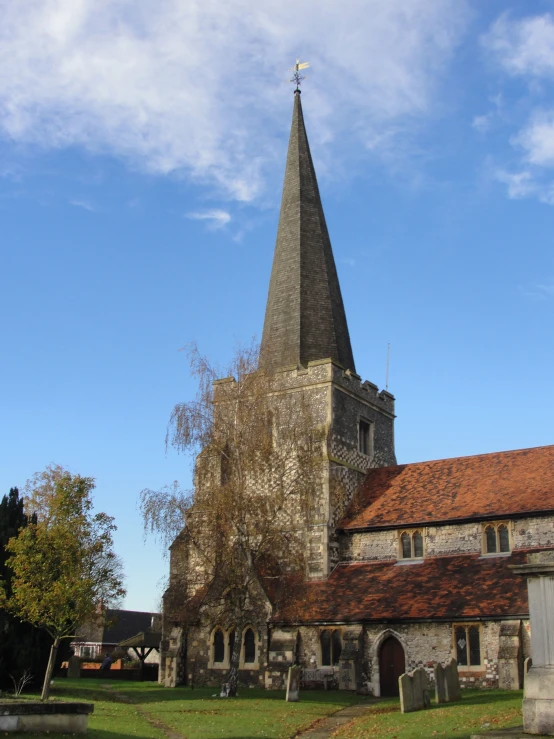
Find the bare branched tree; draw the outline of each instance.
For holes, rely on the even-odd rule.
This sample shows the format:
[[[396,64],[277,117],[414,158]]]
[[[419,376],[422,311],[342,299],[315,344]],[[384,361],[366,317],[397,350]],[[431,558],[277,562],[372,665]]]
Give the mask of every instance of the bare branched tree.
[[[142,490],[141,507],[146,531],[155,534],[165,543],[178,536],[186,550],[187,562],[183,580],[173,572],[165,600],[166,608],[182,608],[179,615],[181,622],[197,617],[199,604],[210,609],[214,619],[223,620],[236,630],[227,678],[232,696],[236,691],[242,632],[253,593],[266,593],[274,603],[285,582],[304,576],[306,570],[307,534],[311,525],[321,518],[319,495],[322,488],[325,418],[317,418],[310,399],[301,387],[292,392],[283,385],[283,376],[267,374],[257,368],[257,351],[255,347],[237,352],[225,379],[221,380],[209,362],[192,346],[189,351],[191,371],[198,382],[198,393],[193,401],[176,405],[169,421],[167,444],[181,451],[197,453],[192,491],[181,491],[177,484],[159,491]]]

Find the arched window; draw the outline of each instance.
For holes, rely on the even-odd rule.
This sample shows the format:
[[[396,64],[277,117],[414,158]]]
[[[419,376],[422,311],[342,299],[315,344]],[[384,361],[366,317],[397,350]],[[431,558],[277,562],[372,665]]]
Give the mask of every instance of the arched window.
[[[213,663],[220,663],[224,662],[225,652],[224,634],[220,628],[215,630],[213,637]]]
[[[413,544],[413,556],[416,558],[423,558],[423,537],[421,531],[415,531],[412,538]]]
[[[424,558],[424,540],[422,530],[415,530],[413,531],[403,531],[400,537],[400,542],[401,558],[404,559]]]
[[[497,553],[496,540],[496,532],[494,526],[487,526],[485,530],[486,544],[486,553]]]
[[[255,636],[254,632],[252,628],[248,628],[244,634],[244,663],[254,663],[256,660],[256,645]]]
[[[342,641],[341,632],[337,629],[333,630],[325,629],[320,633],[321,653],[321,666],[335,666],[339,664],[340,657],[342,650]]]
[[[498,532],[499,548],[500,552],[510,552],[509,532],[507,526],[501,523],[498,528]]]
[[[320,635],[321,649],[321,666],[331,666],[331,632],[328,630],[323,630]]]

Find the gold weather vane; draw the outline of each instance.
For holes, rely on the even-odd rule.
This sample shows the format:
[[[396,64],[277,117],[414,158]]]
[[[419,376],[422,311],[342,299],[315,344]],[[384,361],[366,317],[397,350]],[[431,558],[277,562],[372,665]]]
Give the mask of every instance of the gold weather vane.
[[[311,64],[307,62],[302,62],[298,59],[296,59],[296,65],[288,71],[293,72],[293,76],[289,81],[296,84],[296,91],[299,91],[301,82],[306,78],[300,74],[300,70],[307,69]]]

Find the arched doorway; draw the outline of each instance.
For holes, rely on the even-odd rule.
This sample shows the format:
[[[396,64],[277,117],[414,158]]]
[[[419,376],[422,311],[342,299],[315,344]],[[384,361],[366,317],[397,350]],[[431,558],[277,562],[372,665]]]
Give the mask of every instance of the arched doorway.
[[[388,636],[384,641],[381,646],[379,657],[380,683],[380,695],[386,697],[399,696],[398,678],[405,672],[405,657],[403,648],[399,641],[393,636]]]

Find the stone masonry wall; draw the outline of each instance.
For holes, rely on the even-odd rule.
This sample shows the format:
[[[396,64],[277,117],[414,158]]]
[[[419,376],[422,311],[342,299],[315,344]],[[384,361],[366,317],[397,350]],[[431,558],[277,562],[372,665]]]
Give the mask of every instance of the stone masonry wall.
[[[481,553],[482,549],[483,528],[486,522],[474,522],[466,524],[422,527],[425,556],[439,556],[472,553]],[[384,531],[372,531],[343,534],[340,538],[340,561],[351,561],[396,560],[399,554],[399,535],[402,529],[393,529]],[[513,550],[545,546],[554,547],[554,517],[530,517],[511,520],[511,538]]]

